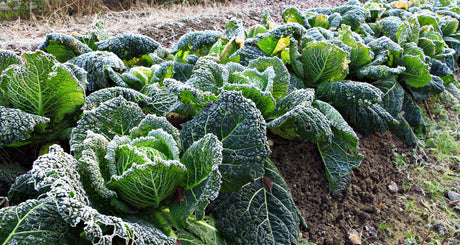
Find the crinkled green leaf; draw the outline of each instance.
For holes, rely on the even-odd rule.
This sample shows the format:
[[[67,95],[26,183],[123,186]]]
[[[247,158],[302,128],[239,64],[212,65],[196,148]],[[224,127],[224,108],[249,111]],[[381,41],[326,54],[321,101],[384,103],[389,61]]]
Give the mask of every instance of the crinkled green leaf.
[[[331,144],[318,144],[318,148],[326,168],[326,173],[329,183],[329,189],[332,194],[336,195],[345,190],[350,185],[350,174],[352,173],[352,169],[359,166],[364,156],[358,152],[357,141],[352,139],[338,129],[334,127],[332,129],[334,136]]]
[[[315,100],[314,105],[319,111],[321,111],[330,122],[331,128],[333,128],[337,129],[342,135],[343,133],[345,138],[346,136],[350,142],[353,142],[353,145],[358,146],[358,137],[354,131],[343,118],[339,111],[338,111],[331,105],[325,102],[319,100]]]
[[[171,54],[176,54],[176,60],[179,56],[179,62],[184,59],[190,54],[195,54],[201,56],[207,55],[209,51],[212,46],[222,35],[222,33],[217,31],[211,31],[203,31],[191,32],[184,35],[175,43],[171,50]]]
[[[253,102],[243,97],[241,93],[232,91],[223,93],[220,98],[209,106],[201,110],[199,114],[190,121],[183,124],[181,139],[185,149],[208,133],[213,133],[223,142],[223,163],[218,167],[222,174],[223,182],[222,191],[226,192],[231,191],[235,191],[245,184],[254,180],[263,174],[263,162],[270,152],[266,135],[265,121]]]
[[[135,34],[121,34],[111,38],[96,43],[98,50],[109,51],[116,54],[120,59],[125,60],[130,60],[133,58],[138,57],[152,53],[161,45],[149,37],[141,35]]]
[[[149,99],[149,97],[135,90],[129,88],[117,87],[113,87],[109,88],[101,89],[97,91],[92,93],[86,98],[85,103],[82,109],[87,110],[94,109],[98,107],[103,103],[109,100],[117,97],[122,96],[125,100],[133,102],[138,104],[141,101],[145,101]]]
[[[427,85],[423,87],[415,88],[409,86],[408,88],[410,91],[412,95],[415,100],[425,100],[429,98],[431,94],[437,94],[441,93],[446,90],[445,89],[444,82],[440,77],[432,75],[432,79],[431,80]]]
[[[386,65],[393,67],[402,59],[403,49],[400,45],[393,41],[389,38],[385,36],[383,36],[368,43],[368,45],[376,55],[376,56],[381,55],[386,56],[388,59]]]
[[[194,245],[198,244],[203,245],[226,245],[228,244],[222,237],[215,227],[216,220],[208,215],[205,219],[206,225],[203,225],[197,222],[187,222],[187,229],[179,229],[176,233],[182,245]]]
[[[231,40],[232,39],[236,40],[236,42],[244,42],[245,38],[246,40],[246,35],[245,30],[243,24],[241,20],[233,19],[231,19],[225,26],[225,36],[227,40]]]
[[[176,225],[181,226],[186,226],[187,218],[194,214],[197,220],[203,220],[205,213],[205,209],[212,200],[216,199],[219,193],[221,180],[221,175],[218,169],[218,165],[222,163],[222,144],[216,136],[212,134],[207,134],[198,141],[194,142],[187,150],[181,158],[181,162],[186,166],[187,170],[185,179],[184,194],[184,201],[179,203],[173,203],[170,207],[171,213]]]
[[[49,118],[44,117],[40,116],[34,114],[26,113],[18,109],[8,108],[0,106],[0,146],[12,144],[29,139],[35,130],[40,131],[44,129],[48,124],[50,122]]]
[[[342,25],[338,32],[339,36],[338,39],[351,48],[350,57],[350,63],[349,65],[351,70],[355,70],[371,62],[373,57],[373,54],[369,47],[355,38],[349,26]]]
[[[275,74],[272,85],[269,89],[274,99],[278,100],[286,96],[289,87],[290,81],[290,75],[287,69],[282,60],[277,57],[267,58],[269,57],[261,57],[250,61],[247,68],[256,68],[259,72],[263,72],[272,67]]]
[[[376,85],[378,87],[383,91],[384,91],[384,95],[380,104],[383,108],[391,114],[399,123],[390,125],[388,128],[406,144],[410,146],[414,146],[418,144],[418,140],[412,129],[402,115],[405,112],[402,112],[403,104],[405,93],[404,88],[394,79],[387,79],[389,80],[377,82]]]
[[[315,86],[321,82],[336,81],[342,80],[348,73],[348,69],[347,53],[336,45],[325,42],[311,42],[302,48],[301,54],[299,54],[295,51],[291,51],[291,64],[296,74],[303,79],[305,84],[312,86]]]
[[[265,177],[259,177],[253,182],[244,185],[240,191],[231,193],[221,193],[212,209],[212,213],[216,219],[217,223],[216,225],[228,243],[233,244],[298,244],[300,232],[299,227],[303,220],[295,206],[289,188],[272,162],[266,159]],[[264,187],[263,181],[273,182],[272,188]]]
[[[69,230],[70,226],[63,221],[59,214],[56,206],[52,198],[44,198],[39,200],[31,199],[23,202],[16,206],[7,207],[0,209],[0,241],[3,244],[55,244],[69,242],[70,237],[66,234]]]
[[[79,225],[83,226],[83,231],[82,235],[88,240],[94,244],[112,244],[113,239],[116,237],[126,240],[126,242],[136,244],[157,244],[162,245],[166,244],[171,245],[175,243],[176,239],[168,237],[149,223],[139,218],[133,216],[121,218],[110,215],[111,213],[110,207],[106,207],[105,211],[95,209],[92,204],[83,186],[78,169],[79,163],[70,155],[64,152],[61,147],[55,145],[50,148],[50,153],[40,157],[35,162],[31,174],[35,181],[35,188],[39,191],[46,191],[46,195],[52,199],[57,210],[62,218],[72,227]],[[40,219],[46,218],[46,215],[42,215]]]
[[[271,129],[276,134],[288,139],[292,139],[298,136],[314,143],[321,142],[330,142],[333,135],[330,126],[330,122],[318,109],[311,107],[307,107],[303,105],[298,105],[293,108],[284,114],[267,123],[267,127]]]
[[[66,66],[61,64],[51,55],[47,54],[42,51],[37,51],[34,53],[26,53],[21,56],[24,61],[23,65],[14,65],[3,71],[0,86],[3,92],[5,98],[12,107],[20,109],[25,112],[50,118],[51,122],[54,123],[61,121],[65,115],[75,112],[84,102],[85,94],[78,81],[71,70]]]
[[[88,72],[88,91],[92,92],[109,86],[111,78],[104,71],[109,67],[114,71],[119,73],[123,73],[126,68],[122,60],[117,56],[113,53],[104,51],[95,51],[93,52],[86,53],[72,59],[68,62],[78,66],[82,68]]]
[[[196,115],[202,108],[207,107],[209,103],[218,99],[216,95],[210,92],[197,89],[189,85],[180,82],[173,79],[168,79],[164,81],[165,85],[169,91],[177,95],[179,100],[180,101],[185,104],[191,106],[193,110],[193,114]]]
[[[357,31],[362,23],[364,23],[367,18],[370,17],[370,12],[366,9],[360,6],[350,5],[343,5],[336,8],[332,9],[332,11],[340,14],[342,18],[342,23],[351,26],[351,27],[353,31]]]
[[[14,182],[11,186],[8,192],[8,199],[10,206],[17,205],[29,199],[35,199],[41,194],[35,190],[34,187],[34,181],[29,171],[19,176],[14,179]]]
[[[280,116],[286,113],[290,110],[299,105],[303,105],[306,107],[310,107],[312,104],[315,97],[315,91],[312,89],[297,89],[290,93],[286,96],[278,101],[276,104],[274,115],[279,116]]]
[[[179,101],[178,96],[165,88],[160,88],[159,84],[155,83],[147,86],[141,92],[149,97],[149,99],[139,101],[139,104],[143,109],[146,113],[153,114],[160,116],[165,116],[171,112],[178,105]]]
[[[398,42],[398,31],[403,23],[403,22],[400,17],[390,16],[377,21],[377,23],[379,26],[382,33],[385,36],[389,38],[395,42]]]
[[[445,35],[454,34],[457,30],[459,25],[459,21],[457,19],[447,16],[443,16],[445,17],[442,17],[439,24],[442,32],[444,36]]]
[[[432,59],[431,62],[430,67],[430,74],[437,76],[438,76],[443,80],[445,85],[446,85],[455,81],[455,79],[454,75],[452,71],[447,64],[436,59]]]
[[[417,15],[418,20],[420,24],[420,26],[426,26],[430,25],[434,28],[437,29],[439,24],[439,17],[430,11],[424,11],[424,12]]]
[[[23,63],[22,59],[13,52],[8,50],[0,50],[0,74],[9,66],[13,64],[17,64],[18,65]]]
[[[287,24],[292,23],[296,23],[300,24],[306,28],[307,29],[309,29],[311,27],[306,17],[295,7],[289,7],[284,10],[282,16],[283,21]]]
[[[374,104],[364,107],[344,107],[336,106],[336,109],[340,111],[343,117],[354,127],[356,131],[366,136],[372,132],[377,131],[383,133],[392,125],[398,123],[387,111],[378,104]]]
[[[82,118],[78,122],[76,127],[72,130],[72,134],[70,142],[71,149],[78,158],[84,146],[83,142],[87,135],[87,131],[91,130],[96,133],[101,134],[110,140],[116,135],[122,136],[124,135],[128,135],[130,130],[139,124],[139,123],[145,116],[140,107],[136,104],[127,100],[120,96],[102,103],[99,107],[90,110],[84,111]]]
[[[113,164],[117,164],[117,174],[112,176],[110,181],[107,183],[107,187],[112,190],[116,191],[121,199],[137,208],[151,207],[157,208],[164,199],[171,196],[184,179],[186,168],[177,160],[165,160],[171,158],[162,152],[155,149],[160,148],[171,150],[173,149],[167,147],[172,142],[164,138],[160,139],[153,136],[148,136],[135,139],[127,145],[118,145],[115,154],[115,159],[109,158],[109,167]],[[109,150],[112,149],[111,143],[116,141],[109,143]]]
[[[391,77],[395,75],[398,75],[405,71],[406,68],[403,66],[399,66],[395,68],[392,68],[385,65],[368,65],[363,67],[356,71],[356,75],[359,79],[368,78],[374,80],[387,79],[385,78]]]
[[[433,41],[427,38],[423,37],[421,38],[420,38],[418,43],[419,47],[423,49],[424,54],[425,54],[431,57],[431,56],[435,55],[436,51],[436,46]]]
[[[416,88],[426,86],[431,80],[431,76],[429,72],[429,65],[427,64],[418,57],[406,55],[403,60],[406,70],[399,75],[399,79],[408,85]]]
[[[333,82],[323,83],[319,85],[316,91],[316,96],[322,100],[331,102],[335,105],[343,107],[364,107],[381,102],[381,98],[383,94],[379,89],[372,85],[368,83],[359,82],[351,81],[341,81],[339,82]]]
[[[315,14],[312,16],[308,17],[308,20],[311,27],[320,27],[326,29],[330,28],[329,27],[328,17],[322,14]]]
[[[189,80],[185,83],[197,89],[210,92],[217,95],[219,94],[220,90],[228,80],[228,73],[226,69],[221,65],[209,58],[202,58],[197,61],[193,73]]]
[[[53,33],[51,34],[47,34],[46,37],[45,42],[39,46],[39,50],[40,49],[46,52],[55,56],[58,61],[63,63],[73,58],[85,53],[94,51],[84,43],[80,41],[74,37],[64,34],[60,33]]]
[[[421,108],[414,102],[408,93],[405,93],[404,97],[403,106],[402,110],[404,119],[408,122],[411,127],[413,127],[415,132],[417,133],[421,133],[425,134],[426,132],[426,125],[423,116]]]
[[[275,100],[270,92],[263,91],[257,87],[253,85],[249,84],[228,84],[223,88],[228,91],[241,91],[243,96],[253,101],[261,112],[264,118],[270,117],[273,112],[275,108]]]
[[[396,34],[396,40],[399,45],[403,45],[404,43],[411,42],[418,43],[419,39],[420,25],[417,18],[415,16],[407,19],[403,21],[403,22],[399,27]]]

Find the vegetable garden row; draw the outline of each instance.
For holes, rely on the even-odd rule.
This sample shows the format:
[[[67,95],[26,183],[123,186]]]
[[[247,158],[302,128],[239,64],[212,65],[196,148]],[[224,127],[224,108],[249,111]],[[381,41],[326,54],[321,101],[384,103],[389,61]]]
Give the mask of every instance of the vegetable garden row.
[[[456,96],[460,95],[454,79],[460,47],[460,11],[456,1],[391,0],[355,1],[336,8],[318,8],[302,12],[294,7],[286,9],[283,15],[284,25],[276,25],[267,12],[259,24],[246,29],[240,20],[231,19],[223,32],[208,31],[185,34],[169,51],[147,36],[127,34],[110,37],[99,21],[93,31],[79,35],[50,34],[36,52],[17,55],[9,51],[0,51],[0,147],[6,150],[27,145],[43,145],[58,139],[69,139],[71,153],[63,151],[67,146],[53,145],[35,161],[30,171],[17,177],[8,194],[10,206],[0,209],[0,241],[4,244],[108,244],[121,239],[128,244],[205,244],[299,244],[300,226],[307,226],[292,200],[288,186],[269,157],[270,151],[267,131],[288,139],[299,137],[317,144],[326,170],[330,191],[334,196],[348,187],[352,168],[358,167],[363,157],[359,152],[357,132],[365,135],[390,130],[409,146],[419,145],[418,135],[425,134],[425,125],[421,111],[416,102],[447,90]],[[169,119],[173,116],[187,118],[185,123],[173,126]]]

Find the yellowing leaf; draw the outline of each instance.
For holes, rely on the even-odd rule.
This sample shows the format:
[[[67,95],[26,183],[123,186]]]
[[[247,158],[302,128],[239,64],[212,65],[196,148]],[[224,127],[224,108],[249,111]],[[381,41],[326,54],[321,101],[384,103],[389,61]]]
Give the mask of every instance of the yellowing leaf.
[[[398,9],[401,9],[408,10],[408,6],[407,2],[403,1],[394,1],[396,2],[391,2],[390,5],[392,8]]]

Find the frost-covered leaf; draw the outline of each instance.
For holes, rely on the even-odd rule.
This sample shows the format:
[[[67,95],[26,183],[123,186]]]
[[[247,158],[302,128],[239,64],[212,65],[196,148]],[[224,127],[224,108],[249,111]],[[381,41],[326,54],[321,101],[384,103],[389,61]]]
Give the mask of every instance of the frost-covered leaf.
[[[367,18],[370,17],[370,12],[366,9],[360,6],[350,5],[344,5],[336,8],[332,9],[332,11],[340,14],[342,18],[342,23],[351,26],[351,27],[353,31],[357,31],[361,25],[363,23],[364,23]]]
[[[404,50],[400,45],[393,41],[389,38],[385,36],[383,36],[379,38],[372,41],[367,44],[372,50],[376,55],[376,59],[379,55],[388,59],[385,64],[391,67],[393,67],[402,59],[402,55]],[[378,65],[383,65],[383,63],[382,63]]]
[[[445,17],[441,18],[439,25],[444,36],[445,35],[454,34],[457,30],[459,26],[459,20],[448,16],[443,16]]]
[[[117,55],[120,59],[125,60],[130,60],[133,58],[138,57],[152,53],[161,45],[149,37],[141,35],[135,34],[121,34],[114,37],[110,38],[106,40],[98,42],[96,44],[98,50],[109,51]]]
[[[432,75],[432,79],[431,80],[427,85],[423,87],[415,88],[408,86],[408,88],[410,91],[412,95],[415,100],[425,100],[429,98],[431,94],[439,94],[446,90],[445,89],[444,82],[440,77]]]
[[[175,43],[171,50],[171,54],[176,54],[176,58],[180,63],[184,59],[190,54],[195,54],[201,56],[207,55],[209,51],[213,44],[217,42],[220,37],[221,39],[222,33],[217,31],[211,31],[201,31],[191,32],[184,35]]]
[[[204,91],[208,91],[214,94],[218,95],[221,89],[228,80],[228,71],[221,65],[209,58],[202,58],[197,61],[193,73],[189,80],[185,83],[193,87]]]
[[[293,23],[297,23],[300,24],[306,28],[307,29],[309,29],[311,27],[309,23],[307,18],[295,7],[289,7],[283,11],[282,18],[285,24]]]
[[[409,55],[405,55],[403,61],[406,70],[399,75],[399,79],[408,85],[417,88],[425,86],[431,81],[431,76],[429,70],[429,65],[422,61],[420,57],[413,56]]]
[[[356,71],[356,76],[360,79],[367,78],[375,80],[385,79],[389,77],[391,77],[395,75],[399,75],[407,69],[403,66],[399,66],[395,68],[390,67],[385,65],[368,65],[363,67]]]
[[[12,144],[29,139],[34,131],[38,128],[38,131],[43,130],[47,126],[50,121],[48,118],[40,116],[34,114],[26,113],[18,109],[8,108],[0,106],[0,146]]]
[[[22,59],[13,52],[8,50],[0,50],[0,73],[4,71],[9,66],[13,64],[17,64],[18,65],[22,63],[23,63]],[[1,104],[1,100],[0,102]]]
[[[317,86],[320,82],[337,81],[342,80],[348,72],[347,69],[348,68],[347,53],[336,45],[325,42],[311,42],[301,49],[301,54],[291,49],[291,64],[296,74],[303,79],[305,84],[312,86]]]
[[[267,127],[271,129],[276,134],[288,139],[292,139],[298,136],[314,143],[321,142],[331,142],[332,134],[329,121],[318,109],[311,107],[307,107],[303,105],[298,105],[293,108],[284,114],[267,123]]]
[[[359,82],[351,81],[341,81],[339,82],[333,82],[323,83],[319,85],[316,91],[316,96],[322,100],[331,102],[335,105],[343,107],[364,107],[381,102],[381,98],[383,94],[379,89],[372,85],[368,83]]]
[[[287,69],[282,60],[277,57],[267,58],[269,57],[261,57],[250,61],[247,68],[256,68],[259,72],[263,72],[272,67],[275,75],[273,78],[272,86],[268,89],[271,93],[274,99],[278,100],[286,96],[289,87],[290,81],[290,75]]]
[[[201,110],[199,114],[190,121],[183,124],[181,139],[185,149],[208,133],[213,133],[223,142],[223,161],[218,170],[222,173],[223,182],[222,191],[235,191],[245,184],[254,180],[263,174],[263,162],[270,152],[266,135],[265,121],[253,102],[243,97],[241,93],[232,91],[223,93],[220,98],[209,106]]]
[[[88,85],[88,91],[92,92],[109,86],[111,78],[105,72],[106,69],[109,68],[119,73],[123,73],[126,68],[122,60],[117,56],[113,53],[104,51],[95,51],[93,52],[86,53],[72,59],[69,62],[82,68],[88,72],[87,78],[89,82]]]
[[[130,129],[138,125],[139,123],[145,116],[140,107],[136,104],[127,100],[120,96],[102,103],[98,108],[84,111],[82,118],[78,122],[76,127],[72,130],[72,134],[70,142],[71,149],[75,154],[78,159],[84,146],[83,142],[87,135],[88,130],[91,130],[95,133],[101,134],[110,140],[116,135],[122,136],[129,134]]]
[[[336,109],[340,111],[343,117],[360,133],[366,136],[372,132],[377,131],[383,133],[392,125],[398,123],[387,111],[378,104],[374,104],[364,107],[344,107],[336,106]]]
[[[128,101],[134,102],[138,104],[142,101],[148,101],[149,97],[135,90],[129,88],[117,87],[113,87],[109,88],[101,89],[97,91],[92,93],[86,98],[85,103],[82,109],[87,110],[94,109],[98,107],[103,103],[111,99],[121,96]]]
[[[294,204],[289,188],[272,162],[268,158],[265,162],[265,177],[259,177],[255,181],[245,185],[237,192],[220,194],[212,209],[212,213],[218,222],[215,224],[229,244],[298,244],[300,232],[299,227],[304,222]],[[263,186],[262,181],[266,178],[273,180],[273,185],[270,191]]]
[[[392,16],[381,19],[377,22],[383,35],[389,38],[395,42],[398,42],[398,31],[403,23],[402,19],[399,17]]]
[[[61,147],[55,145],[49,148],[51,152],[38,158],[35,162],[31,174],[35,181],[35,188],[39,191],[46,192],[46,195],[51,198],[60,215],[65,222],[73,227],[81,225],[84,231],[81,235],[94,244],[112,244],[112,240],[116,237],[124,239],[127,243],[140,244],[147,244],[172,245],[177,239],[168,237],[149,223],[139,218],[132,216],[122,218],[111,215],[110,207],[105,207],[105,213],[93,207],[88,195],[83,186],[82,180],[78,170],[79,163],[70,155],[64,152]],[[48,218],[46,215],[41,215],[40,219]]]
[[[70,226],[63,221],[59,214],[56,206],[52,198],[44,198],[39,200],[31,199],[23,202],[16,206],[7,207],[0,209],[0,241],[3,244],[54,244],[70,242],[70,237],[66,234],[69,230]]]
[[[0,87],[3,91],[3,95],[6,100],[12,107],[20,109],[24,112],[46,117],[50,119],[52,123],[60,122],[66,115],[75,112],[84,102],[85,94],[73,72],[66,66],[61,64],[51,55],[47,54],[42,51],[37,51],[33,53],[26,53],[22,55],[23,64],[10,66],[7,70],[3,71]]]
[[[59,33],[53,33],[51,34],[47,34],[46,37],[45,42],[39,46],[39,50],[40,49],[46,52],[55,56],[58,61],[63,63],[73,58],[85,53],[92,52],[93,50],[85,44],[74,37],[65,34]]]
[[[352,139],[346,134],[345,134],[338,129],[334,127],[332,129],[334,136],[331,144],[318,144],[318,148],[326,168],[326,173],[329,183],[329,189],[333,195],[337,195],[348,187],[350,183],[350,174],[352,173],[352,169],[358,167],[364,156],[358,152],[357,140]]]
[[[181,162],[187,167],[186,178],[186,183],[184,187],[184,201],[180,203],[174,203],[170,205],[171,213],[177,226],[185,226],[187,218],[194,214],[197,220],[203,220],[205,213],[205,209],[211,201],[217,198],[220,189],[221,175],[218,169],[218,165],[222,163],[222,144],[216,136],[212,134],[207,134],[198,141],[194,142],[187,150],[181,158]]]
[[[371,62],[373,57],[373,54],[369,47],[361,41],[356,39],[351,30],[349,26],[344,25],[338,30],[339,35],[338,39],[351,48],[350,55],[350,62],[349,66],[352,71],[367,64]]]

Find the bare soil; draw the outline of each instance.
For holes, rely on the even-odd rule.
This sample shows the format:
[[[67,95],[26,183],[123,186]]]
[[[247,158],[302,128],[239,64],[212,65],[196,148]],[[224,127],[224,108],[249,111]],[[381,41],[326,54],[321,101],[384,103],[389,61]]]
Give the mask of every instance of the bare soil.
[[[418,215],[405,210],[405,201],[420,198],[422,194],[417,186],[410,188],[401,188],[409,179],[408,173],[400,172],[393,160],[394,151],[412,156],[413,149],[408,148],[393,134],[387,132],[382,135],[372,134],[366,137],[360,137],[360,151],[365,157],[360,167],[354,170],[351,186],[344,192],[335,197],[330,195],[324,167],[316,145],[299,139],[290,141],[273,136],[272,159],[277,165],[290,187],[297,206],[308,224],[308,228],[302,231],[303,237],[316,244],[365,244],[376,242],[383,244],[404,244],[405,235],[409,233],[422,237],[433,230],[433,226],[425,226],[429,217],[424,214]],[[330,7],[343,5],[345,1],[286,0],[282,1],[264,0],[248,1],[234,0],[219,4],[209,4],[193,6],[166,6],[161,8],[147,9],[141,8],[120,12],[111,12],[75,18],[66,18],[50,20],[41,20],[2,22],[0,26],[0,48],[16,51],[18,53],[34,50],[43,42],[46,34],[56,32],[70,34],[75,32],[82,33],[89,31],[96,20],[103,19],[107,30],[112,35],[129,32],[147,35],[166,47],[171,47],[182,35],[191,31],[208,30],[223,30],[226,23],[232,18],[241,19],[245,25],[249,26],[260,21],[260,17],[266,8],[278,23],[282,23],[280,18],[283,10],[293,5],[301,10],[319,7]],[[419,155],[408,160],[414,164],[418,161],[435,162],[433,156]],[[115,9],[117,0],[104,1]],[[389,185],[400,187],[397,192],[390,190]]]

